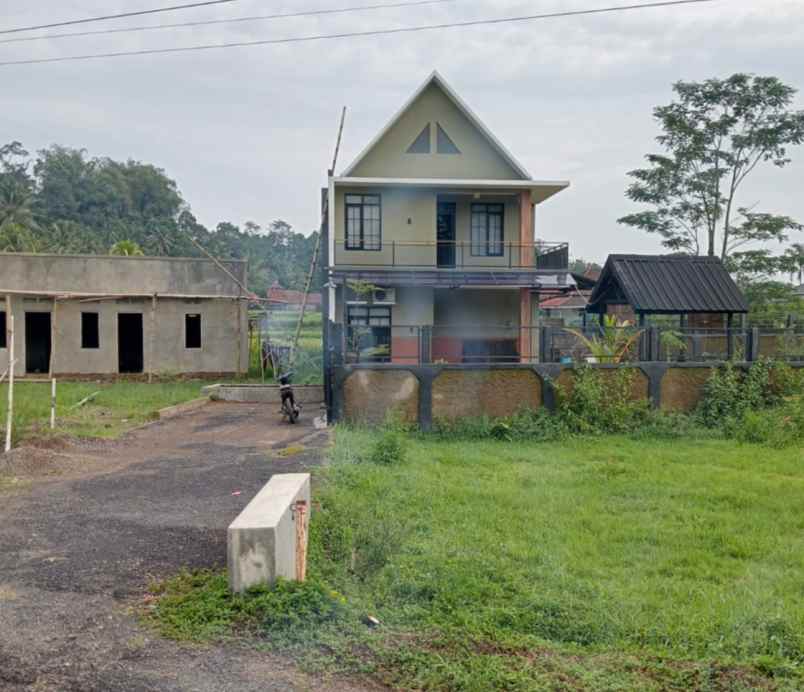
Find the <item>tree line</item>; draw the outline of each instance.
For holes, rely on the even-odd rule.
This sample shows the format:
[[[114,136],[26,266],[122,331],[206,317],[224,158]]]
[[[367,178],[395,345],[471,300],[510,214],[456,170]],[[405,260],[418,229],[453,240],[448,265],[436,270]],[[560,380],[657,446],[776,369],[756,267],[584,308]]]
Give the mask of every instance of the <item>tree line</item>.
[[[0,146],[0,252],[45,252],[61,254],[142,254],[158,256],[191,257],[202,255],[190,239],[195,238],[208,251],[220,258],[249,260],[249,289],[261,296],[275,282],[286,288],[303,290],[317,237],[317,231],[307,236],[294,231],[284,220],[274,220],[265,229],[251,221],[242,226],[226,221],[221,222],[213,229],[208,229],[197,220],[179,191],[176,182],[155,166],[131,160],[124,162],[98,157],[90,158],[85,151],[55,145],[32,154],[18,141]]]

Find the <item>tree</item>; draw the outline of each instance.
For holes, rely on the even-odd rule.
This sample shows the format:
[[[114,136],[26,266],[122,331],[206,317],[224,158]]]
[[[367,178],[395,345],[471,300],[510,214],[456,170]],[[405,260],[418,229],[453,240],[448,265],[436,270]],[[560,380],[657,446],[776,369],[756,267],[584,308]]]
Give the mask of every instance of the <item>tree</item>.
[[[764,247],[767,242],[786,242],[789,231],[801,230],[802,226],[790,217],[758,212],[739,203],[739,194],[744,181],[763,163],[781,168],[788,164],[787,148],[804,142],[804,112],[791,109],[796,90],[775,78],[736,74],[724,80],[712,79],[702,82],[678,82],[673,86],[677,99],[669,105],[655,108],[654,115],[662,130],[657,140],[665,152],[646,156],[649,166],[629,172],[633,181],[626,191],[627,198],[652,208],[620,218],[619,222],[661,236],[664,247],[685,253],[718,256],[735,272],[771,274],[781,270],[780,258]]]
[[[121,256],[143,256],[143,251],[137,243],[129,240],[121,240],[114,244],[110,249],[109,254]]]

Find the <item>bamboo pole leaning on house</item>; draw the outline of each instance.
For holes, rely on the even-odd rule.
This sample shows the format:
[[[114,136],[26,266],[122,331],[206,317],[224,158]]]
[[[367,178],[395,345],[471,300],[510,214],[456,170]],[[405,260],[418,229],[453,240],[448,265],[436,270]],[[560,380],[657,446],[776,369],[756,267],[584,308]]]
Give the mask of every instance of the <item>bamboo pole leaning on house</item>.
[[[304,320],[308,297],[311,287],[319,254],[323,230],[328,218],[330,201],[328,195],[323,205],[319,230],[303,295],[301,309],[294,338],[291,345],[290,361],[291,367],[295,361],[295,356]],[[330,169],[331,175],[334,175],[339,153],[347,110],[345,105],[342,110],[340,122],[332,164]],[[329,233],[334,233],[334,229],[329,229]],[[326,328],[326,322],[323,327]]]
[[[14,339],[15,335],[14,322],[14,317],[8,310],[7,319],[9,324],[8,335],[9,359],[8,403],[6,425],[5,454],[11,450],[13,409],[14,375],[14,369],[16,361],[14,355]],[[10,300],[7,295],[7,306],[10,306]]]

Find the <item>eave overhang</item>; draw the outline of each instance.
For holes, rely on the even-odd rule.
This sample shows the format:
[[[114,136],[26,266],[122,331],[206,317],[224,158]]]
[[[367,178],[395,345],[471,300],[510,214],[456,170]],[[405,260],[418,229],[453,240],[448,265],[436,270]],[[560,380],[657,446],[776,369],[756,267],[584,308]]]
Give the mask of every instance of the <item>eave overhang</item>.
[[[530,191],[532,203],[541,203],[570,186],[569,181],[551,180],[506,180],[425,178],[393,178],[335,177],[331,180],[335,186],[368,188],[377,187],[404,187],[436,189],[445,194],[451,192],[466,194],[483,192],[496,193]]]

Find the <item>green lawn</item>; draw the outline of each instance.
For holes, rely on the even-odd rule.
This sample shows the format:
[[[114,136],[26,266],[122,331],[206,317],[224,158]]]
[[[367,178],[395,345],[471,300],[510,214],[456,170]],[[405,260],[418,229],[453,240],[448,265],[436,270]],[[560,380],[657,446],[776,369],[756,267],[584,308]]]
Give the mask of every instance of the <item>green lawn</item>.
[[[127,382],[108,383],[88,382],[59,382],[57,386],[57,432],[86,437],[115,437],[128,429],[154,419],[159,409],[200,397],[203,383],[195,381],[150,384]],[[49,434],[50,404],[50,383],[15,382],[14,416],[13,435],[17,442],[33,434]],[[0,426],[3,430],[4,440],[7,409],[7,383],[0,386]],[[95,392],[99,392],[98,396],[81,408],[70,410],[72,406]]]
[[[307,626],[296,623],[292,640],[325,658],[325,665],[369,672],[403,688],[479,690],[496,689],[801,689],[804,653],[804,453],[798,448],[780,450],[713,439],[660,441],[612,437],[578,439],[559,443],[461,442],[411,436],[406,462],[382,466],[369,461],[378,434],[340,429],[331,465],[318,489],[312,524],[310,566],[313,582],[344,595],[346,604],[338,616],[312,618]],[[156,614],[164,632],[193,639],[219,635],[244,616],[220,617],[220,604],[227,602],[224,577],[209,575],[172,582]],[[275,624],[260,633],[270,641],[288,643]],[[250,622],[277,623],[274,601],[270,618],[252,612]],[[361,623],[368,613],[383,623],[373,630]],[[197,612],[200,603],[213,604],[205,615]]]

